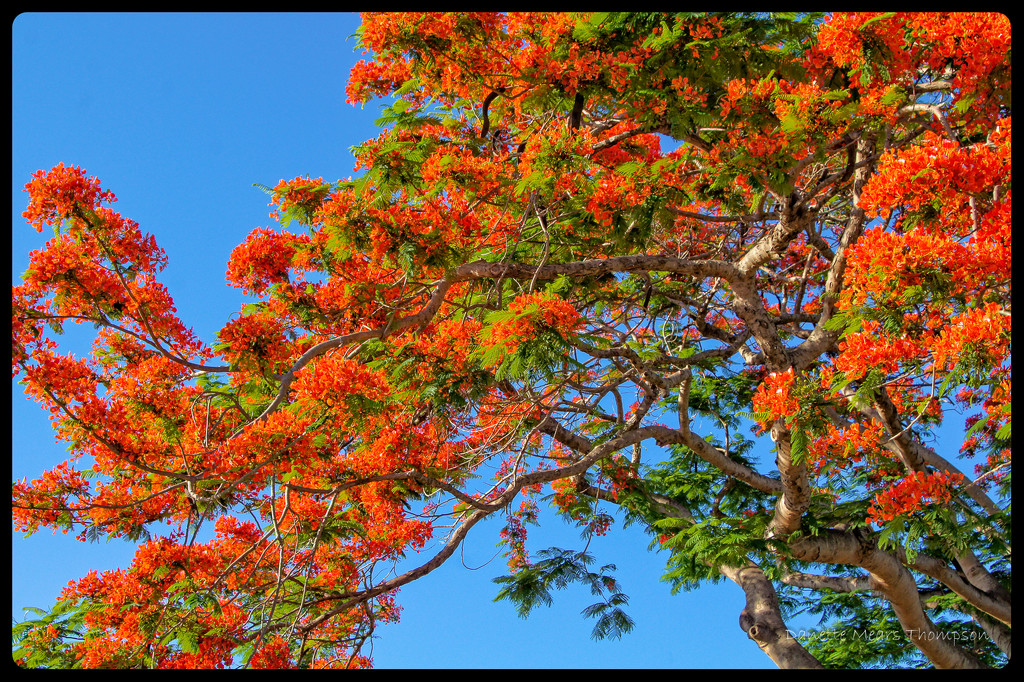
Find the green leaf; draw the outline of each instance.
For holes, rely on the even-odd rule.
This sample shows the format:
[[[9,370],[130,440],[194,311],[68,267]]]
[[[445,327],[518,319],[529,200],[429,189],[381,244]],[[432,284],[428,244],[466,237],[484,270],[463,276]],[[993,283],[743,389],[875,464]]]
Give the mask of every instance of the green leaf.
[[[805,461],[809,439],[808,435],[802,423],[797,422],[792,429],[790,457],[793,463],[798,465]]]
[[[861,31],[868,26],[873,23],[889,19],[896,15],[896,12],[887,12],[871,18],[864,22],[861,26],[859,30]]]
[[[577,41],[584,42],[591,40],[597,33],[598,29],[601,25],[609,16],[610,12],[596,12],[585,21],[578,23],[573,30],[573,36]]]
[[[420,79],[413,77],[404,82],[394,93],[397,98],[414,91],[420,90],[422,86]],[[402,109],[403,112],[406,109]]]
[[[802,130],[806,124],[798,115],[791,111],[784,116],[781,121],[781,127],[783,131],[788,134],[793,134]]]
[[[631,177],[637,174],[642,169],[646,168],[647,166],[646,162],[642,161],[630,161],[621,164],[615,168],[616,172],[626,177]]]
[[[634,628],[635,622],[617,605],[628,603],[628,596],[621,594],[613,594],[607,602],[593,604],[583,609],[582,614],[588,618],[596,618],[597,620],[591,634],[592,638],[596,640],[612,638],[619,639],[625,634],[629,633]]]
[[[755,213],[760,205],[762,200],[766,193],[763,189],[752,193],[752,199],[749,208],[750,213]]]
[[[199,648],[198,637],[195,633],[185,630],[178,630],[176,634],[175,638],[182,650],[187,653],[199,653]]]

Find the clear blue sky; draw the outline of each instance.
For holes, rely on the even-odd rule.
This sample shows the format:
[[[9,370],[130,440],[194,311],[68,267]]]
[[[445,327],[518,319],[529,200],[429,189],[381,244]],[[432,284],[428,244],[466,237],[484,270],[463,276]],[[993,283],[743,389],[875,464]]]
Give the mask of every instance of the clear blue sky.
[[[13,23],[12,281],[18,283],[32,249],[42,248],[49,234],[37,234],[21,217],[27,199],[23,189],[32,172],[62,163],[81,166],[119,197],[113,208],[155,236],[170,258],[163,276],[183,320],[207,343],[242,303],[242,296],[223,281],[229,253],[253,228],[270,225],[266,196],[251,186],[306,175],[333,180],[352,175],[351,147],[375,135],[376,104],[361,110],[345,103],[344,89],[349,69],[360,56],[353,50],[358,14],[22,14]],[[588,637],[593,623],[579,614],[592,601],[582,592],[557,593],[555,604],[522,621],[508,602],[492,602],[499,588],[490,581],[506,569],[495,547],[498,522],[474,528],[463,551],[436,572],[401,590],[402,623],[380,628],[371,653],[378,668],[480,667],[774,667],[737,626],[744,596],[732,582],[674,596],[660,579],[664,557],[647,551],[649,539],[636,528],[616,529],[590,544],[599,564],[616,563],[637,628],[621,640],[594,642]],[[45,531],[27,539],[12,531],[12,608],[18,620],[23,606],[49,607],[65,584],[92,569],[106,570],[129,565],[135,546],[122,542],[87,544]],[[65,445],[55,442],[46,415],[12,385],[12,479],[36,478],[44,469],[66,459]],[[532,528],[530,548],[581,547],[577,530],[551,518],[544,531]],[[86,351],[91,327],[66,333],[67,348]]]

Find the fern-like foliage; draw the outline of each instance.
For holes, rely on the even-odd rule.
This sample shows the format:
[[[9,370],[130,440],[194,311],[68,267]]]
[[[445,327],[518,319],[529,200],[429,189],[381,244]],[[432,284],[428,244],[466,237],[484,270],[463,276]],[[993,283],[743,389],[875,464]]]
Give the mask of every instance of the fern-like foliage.
[[[536,553],[541,559],[509,576],[495,577],[494,582],[504,586],[494,600],[509,600],[514,604],[520,617],[525,618],[539,605],[550,606],[553,601],[551,589],[562,590],[576,582],[589,588],[591,593],[602,600],[583,609],[583,616],[597,620],[591,634],[594,639],[618,638],[632,630],[634,623],[622,608],[628,603],[628,596],[618,590],[618,581],[610,574],[616,569],[613,564],[604,565],[595,572],[587,568],[595,560],[589,553],[557,548],[550,548]]]

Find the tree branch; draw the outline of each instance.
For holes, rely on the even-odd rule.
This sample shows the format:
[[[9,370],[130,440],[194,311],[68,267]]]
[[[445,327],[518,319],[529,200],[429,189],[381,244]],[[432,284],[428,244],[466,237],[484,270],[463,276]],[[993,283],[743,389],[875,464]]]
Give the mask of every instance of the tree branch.
[[[913,576],[898,558],[879,549],[874,543],[858,533],[827,530],[816,536],[804,536],[789,545],[795,559],[802,561],[852,565],[862,567],[870,573],[870,589],[877,591],[889,601],[909,640],[939,668],[976,668],[985,667],[974,655],[951,643],[934,625],[924,611]]]
[[[781,668],[824,668],[822,664],[808,652],[790,633],[782,617],[775,588],[757,565],[751,563],[741,568],[726,566],[719,567],[721,573],[738,584],[743,589],[746,599],[746,605],[740,616],[740,626],[755,643]]]

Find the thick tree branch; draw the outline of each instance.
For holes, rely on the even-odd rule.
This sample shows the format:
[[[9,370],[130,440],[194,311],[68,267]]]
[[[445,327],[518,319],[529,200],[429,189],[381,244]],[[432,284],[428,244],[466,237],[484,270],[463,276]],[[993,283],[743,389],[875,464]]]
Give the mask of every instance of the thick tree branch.
[[[843,593],[867,591],[871,590],[870,578],[866,576],[833,576],[793,572],[787,574],[781,578],[781,582],[799,588],[818,590],[828,590]]]
[[[780,668],[823,668],[822,664],[808,652],[791,634],[782,618],[777,595],[774,587],[757,565],[752,563],[740,568],[728,566],[718,567],[722,574],[735,582],[743,589],[746,599],[746,605],[740,616],[740,626],[747,634]]]
[[[831,563],[859,566],[870,573],[870,588],[880,593],[889,601],[909,640],[939,668],[974,668],[985,667],[973,655],[952,643],[934,625],[925,613],[920,600],[916,583],[911,574],[898,558],[881,550],[871,541],[858,533],[829,530],[815,536],[804,536],[789,545],[795,558],[802,561]]]
[[[737,269],[742,276],[750,276],[768,261],[779,257],[786,246],[796,235],[805,230],[808,223],[814,219],[814,213],[808,210],[805,204],[795,193],[786,198],[777,224],[766,232],[740,260],[737,264]]]
[[[778,420],[772,425],[771,436],[776,444],[776,461],[783,486],[783,493],[777,501],[772,519],[766,532],[769,537],[785,537],[800,529],[800,517],[810,507],[811,497],[811,488],[808,476],[805,458],[795,461],[792,455],[791,432],[783,426],[782,420]]]
[[[773,494],[780,494],[785,490],[781,481],[761,474],[732,459],[699,436],[689,431],[685,433],[680,429],[674,429],[661,425],[650,425],[637,430],[649,437],[653,437],[659,445],[676,444],[685,445],[707,462],[724,473],[760,491]]]
[[[912,562],[908,560],[901,547],[897,552],[897,556],[907,565],[941,582],[973,606],[1008,625],[1012,625],[1010,596],[1001,585],[997,594],[984,591],[967,580],[945,562],[928,554],[918,553]]]

